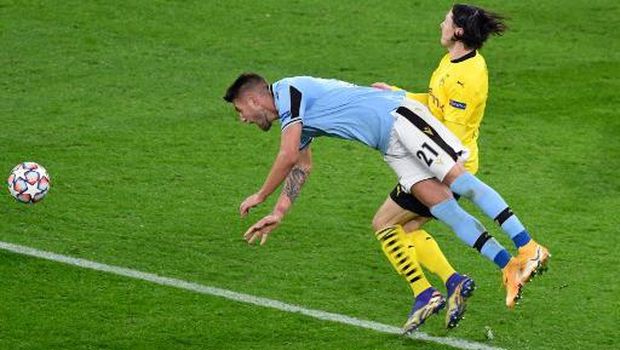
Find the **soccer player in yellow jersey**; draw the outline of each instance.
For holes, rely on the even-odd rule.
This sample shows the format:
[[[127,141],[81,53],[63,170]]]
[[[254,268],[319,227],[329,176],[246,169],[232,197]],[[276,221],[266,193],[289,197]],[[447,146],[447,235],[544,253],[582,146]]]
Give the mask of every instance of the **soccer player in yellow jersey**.
[[[442,59],[431,77],[427,93],[406,93],[409,98],[418,100],[428,106],[433,115],[451,130],[471,152],[464,167],[474,175],[479,169],[479,157],[477,141],[488,94],[488,74],[485,60],[478,51],[491,34],[501,35],[506,29],[502,16],[474,6],[455,4],[446,15],[441,25],[441,44],[449,51]],[[446,322],[448,329],[456,326],[465,311],[465,301],[473,293],[474,283],[472,279],[456,272],[447,260],[430,234],[420,227],[433,217],[428,208],[398,183],[373,218],[373,227],[377,232],[377,238],[381,241],[386,228],[395,225],[403,225],[398,235],[402,244],[411,247],[422,266],[441,277],[448,291]],[[511,237],[519,251],[518,258],[504,257],[504,262],[495,261],[502,270],[507,293],[506,305],[512,308],[520,296],[521,288],[535,273],[541,272],[549,256],[548,250],[538,244],[526,233]],[[423,276],[413,283],[407,279],[417,297],[404,329],[409,331],[418,328],[430,314],[437,312],[443,305],[431,302],[436,291]],[[484,254],[485,242],[495,239],[485,232],[476,239],[473,247]],[[502,213],[494,219],[502,226],[510,217],[512,213],[508,207],[507,213]],[[389,253],[388,248],[383,244],[384,251],[395,268],[399,270],[398,263]],[[374,83],[373,87],[396,90],[400,88],[382,83]],[[517,263],[506,265],[506,258]]]

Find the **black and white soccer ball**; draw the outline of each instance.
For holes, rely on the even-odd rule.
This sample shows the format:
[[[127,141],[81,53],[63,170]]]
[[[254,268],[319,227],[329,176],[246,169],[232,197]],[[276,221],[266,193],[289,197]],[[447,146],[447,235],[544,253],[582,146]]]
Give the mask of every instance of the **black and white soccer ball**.
[[[32,204],[38,202],[43,199],[48,192],[50,187],[50,178],[48,173],[44,167],[34,162],[23,162],[14,167],[11,171],[7,180],[8,188],[12,196],[19,202]]]

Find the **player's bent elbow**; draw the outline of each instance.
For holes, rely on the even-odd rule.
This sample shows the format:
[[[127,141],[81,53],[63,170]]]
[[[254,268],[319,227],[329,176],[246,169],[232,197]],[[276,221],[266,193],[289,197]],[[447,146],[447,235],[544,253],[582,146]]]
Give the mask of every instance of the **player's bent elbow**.
[[[298,163],[299,159],[300,159],[299,152],[291,151],[287,151],[281,150],[278,156],[285,164],[291,167]]]

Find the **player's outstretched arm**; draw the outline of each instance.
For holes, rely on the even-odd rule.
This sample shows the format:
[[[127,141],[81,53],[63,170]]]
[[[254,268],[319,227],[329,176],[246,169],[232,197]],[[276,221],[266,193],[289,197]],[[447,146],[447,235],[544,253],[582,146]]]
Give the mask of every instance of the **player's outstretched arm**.
[[[254,194],[246,198],[241,204],[239,208],[240,214],[243,217],[247,215],[250,209],[260,204],[276,190],[285,179],[293,167],[297,163],[299,156],[299,146],[301,137],[302,123],[296,123],[289,126],[282,132],[280,149],[271,169],[269,174],[260,190]]]
[[[428,93],[412,93],[408,91],[405,91],[406,93],[407,98],[411,99],[416,100],[426,105],[428,105]],[[381,90],[390,90],[395,91],[404,90],[396,86],[390,85],[384,82],[376,82],[370,85],[370,86]]]
[[[299,194],[312,168],[312,161],[310,147],[310,145],[300,152],[299,160],[291,170],[286,179],[282,191],[273,211],[274,215],[282,217],[286,214]]]
[[[390,85],[384,82],[376,82],[370,85],[370,86],[381,90],[387,90],[398,89],[397,87],[393,86]]]
[[[297,197],[307,178],[312,168],[312,163],[310,147],[309,146],[300,152],[298,161],[291,170],[286,178],[284,186],[272,213],[264,217],[247,230],[244,235],[244,239],[251,244],[260,237],[260,244],[263,245],[266,241],[269,235],[279,224],[290,208]]]

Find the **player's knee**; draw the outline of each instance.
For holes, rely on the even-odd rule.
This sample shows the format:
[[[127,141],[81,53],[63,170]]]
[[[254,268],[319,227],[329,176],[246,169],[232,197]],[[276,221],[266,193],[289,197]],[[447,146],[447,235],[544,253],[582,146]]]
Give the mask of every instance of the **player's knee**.
[[[424,224],[430,220],[430,218],[421,216],[416,216],[418,217],[413,218],[403,225],[405,232],[411,232],[419,230]]]
[[[375,215],[372,220],[372,226],[374,231],[378,231],[392,224],[388,218],[380,211],[375,214]]]
[[[450,186],[456,179],[462,175],[467,172],[467,171],[461,163],[456,163],[445,176],[442,182],[447,185]]]
[[[398,204],[389,196],[388,197],[375,214],[372,221],[372,226],[375,231],[381,230],[385,228],[390,226],[399,224],[403,225],[414,217],[413,213],[409,211],[404,209]]]

